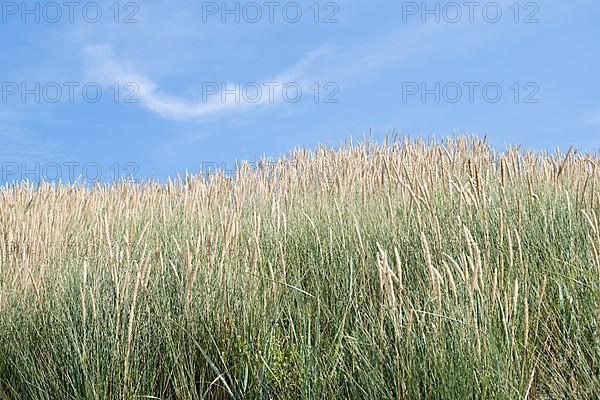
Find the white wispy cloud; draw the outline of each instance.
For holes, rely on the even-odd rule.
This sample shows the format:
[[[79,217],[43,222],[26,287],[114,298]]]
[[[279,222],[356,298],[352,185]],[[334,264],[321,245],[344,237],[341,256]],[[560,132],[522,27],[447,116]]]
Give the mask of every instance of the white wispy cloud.
[[[520,35],[515,29],[511,30],[513,16],[507,13],[509,7],[515,3],[511,0],[498,0],[495,2],[505,13],[502,21],[509,23],[499,24],[485,22],[482,16],[482,5],[477,6],[478,13],[473,23],[469,22],[465,7],[463,7],[465,13],[459,23],[440,22],[421,23],[420,15],[413,16],[407,24],[402,22],[401,14],[397,15],[399,23],[393,26],[383,25],[378,33],[364,38],[350,45],[339,46],[335,55],[323,65],[320,71],[321,76],[335,76],[339,86],[349,86],[378,76],[381,69],[386,67],[408,65],[408,61],[414,59],[423,59],[456,50],[468,54],[489,45],[499,39],[505,40],[509,35]],[[433,17],[429,15],[429,20],[433,22]],[[423,2],[419,7],[425,7]]]
[[[200,92],[197,98],[189,99],[170,94],[149,77],[145,76],[126,66],[115,57],[112,47],[107,45],[86,46],[84,51],[87,68],[87,75],[96,81],[111,86],[115,81],[121,84],[130,83],[135,83],[139,90],[135,97],[143,107],[163,117],[180,120],[207,117],[219,114],[244,111],[262,106],[278,104],[284,100],[281,88],[277,90],[269,90],[265,83],[276,83],[281,86],[294,82],[300,84],[307,82],[306,72],[316,58],[323,54],[325,50],[316,50],[309,53],[296,64],[272,78],[256,81],[262,89],[263,94],[254,100],[256,92],[252,91],[252,101],[246,101],[241,91],[244,85],[251,82],[229,83],[225,84],[228,95],[222,97],[220,88],[217,93],[205,97]]]

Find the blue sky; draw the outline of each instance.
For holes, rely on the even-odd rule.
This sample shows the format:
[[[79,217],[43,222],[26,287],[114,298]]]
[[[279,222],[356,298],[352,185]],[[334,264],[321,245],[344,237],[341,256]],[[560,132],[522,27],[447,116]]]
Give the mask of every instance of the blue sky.
[[[206,170],[217,164],[232,168],[236,160],[282,155],[299,146],[335,145],[351,137],[361,139],[372,129],[378,136],[391,129],[412,136],[442,136],[455,133],[487,134],[492,145],[521,144],[537,149],[576,146],[594,151],[600,149],[599,6],[598,1],[482,1],[470,7],[463,2],[436,2],[366,1],[232,2],[167,1],[111,2],[27,2],[1,2],[0,31],[0,153],[3,182],[39,174],[49,179],[60,174],[63,179],[79,175],[92,179],[96,174],[105,179],[133,172],[137,178],[174,176],[185,171]],[[224,86],[230,94],[219,93]]]

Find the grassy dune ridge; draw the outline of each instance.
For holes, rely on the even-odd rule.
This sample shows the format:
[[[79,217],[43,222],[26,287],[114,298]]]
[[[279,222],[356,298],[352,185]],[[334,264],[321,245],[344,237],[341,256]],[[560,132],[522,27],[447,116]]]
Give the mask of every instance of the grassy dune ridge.
[[[511,148],[499,154],[475,137],[452,137],[439,142],[397,138],[378,143],[348,143],[336,149],[299,150],[256,169],[242,164],[235,175],[190,176],[167,184],[125,182],[92,188],[25,184],[0,190],[0,399],[40,399],[351,398],[498,399],[599,398],[600,392],[600,160],[596,154],[542,154]]]

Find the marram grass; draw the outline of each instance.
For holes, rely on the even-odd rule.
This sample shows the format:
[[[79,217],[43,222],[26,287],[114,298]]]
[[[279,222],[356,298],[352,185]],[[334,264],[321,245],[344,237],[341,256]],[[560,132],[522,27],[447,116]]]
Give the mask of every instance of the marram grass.
[[[234,176],[190,176],[163,185],[153,182],[84,187],[21,184],[0,190],[0,399],[131,399],[268,398],[469,399],[598,399],[600,393],[600,158],[595,154],[549,154],[509,149],[499,153],[477,138],[455,137],[439,142],[402,139],[299,151],[255,169],[242,164]]]

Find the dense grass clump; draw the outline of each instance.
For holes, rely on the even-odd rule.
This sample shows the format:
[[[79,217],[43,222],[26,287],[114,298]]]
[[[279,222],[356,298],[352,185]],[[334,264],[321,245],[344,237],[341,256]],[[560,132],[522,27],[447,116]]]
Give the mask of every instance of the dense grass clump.
[[[0,190],[0,399],[160,399],[235,398],[512,399],[599,398],[600,390],[600,158],[590,154],[540,154],[510,149],[498,154],[479,139],[458,137],[439,142],[399,140],[296,152],[253,169],[241,164],[235,176],[190,176],[168,184],[124,182],[95,188],[23,184]]]

